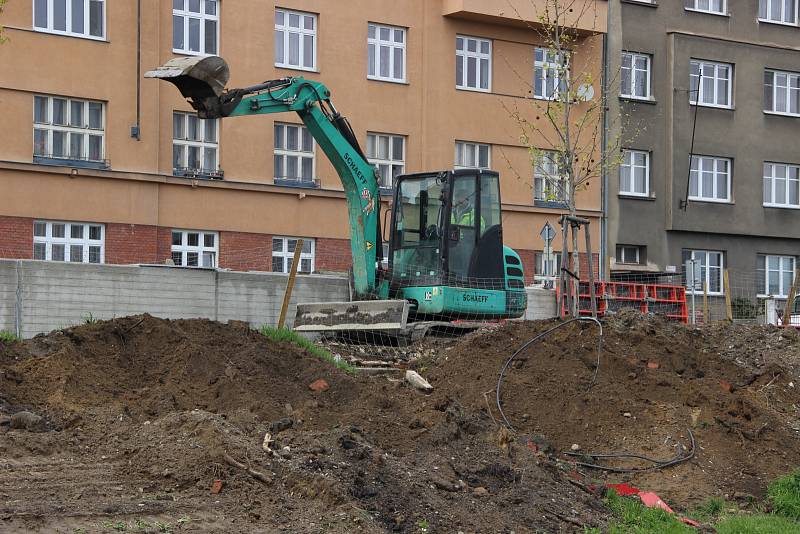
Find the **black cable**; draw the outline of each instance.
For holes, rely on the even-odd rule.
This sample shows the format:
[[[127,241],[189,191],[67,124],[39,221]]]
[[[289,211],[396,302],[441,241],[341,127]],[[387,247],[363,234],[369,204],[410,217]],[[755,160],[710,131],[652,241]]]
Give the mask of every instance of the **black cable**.
[[[698,80],[698,89],[695,90],[696,94],[692,133],[690,146],[689,163],[689,168],[687,178],[686,193],[681,207],[685,212],[688,208],[688,204],[691,179],[691,170],[692,160],[694,153],[694,145],[698,110],[700,106],[699,97],[699,87],[702,82],[702,74]],[[698,170],[698,188],[699,186],[699,168]],[[690,88],[689,93],[693,92]]]
[[[593,317],[576,317],[563,322],[537,335],[518,348],[506,362],[500,372],[496,388],[496,402],[499,412],[508,428],[513,431],[515,431],[514,427],[509,421],[502,408],[501,397],[501,387],[505,372],[510,364],[522,351],[535,342],[562,327],[575,322],[593,322],[599,327],[600,331],[598,340],[597,355],[597,360],[594,374],[588,389],[594,385],[599,371],[602,340],[602,326],[599,320]]]
[[[613,453],[599,454],[568,452],[564,452],[563,455],[576,456],[585,456],[595,458],[627,457],[644,459],[656,464],[652,466],[646,467],[622,468],[584,462],[575,462],[576,467],[577,466],[602,470],[610,472],[623,473],[644,472],[662,469],[674,465],[688,461],[694,457],[696,449],[696,443],[692,430],[687,428],[691,444],[691,448],[688,454],[682,456],[680,452],[672,459],[659,461],[642,455],[623,453]]]

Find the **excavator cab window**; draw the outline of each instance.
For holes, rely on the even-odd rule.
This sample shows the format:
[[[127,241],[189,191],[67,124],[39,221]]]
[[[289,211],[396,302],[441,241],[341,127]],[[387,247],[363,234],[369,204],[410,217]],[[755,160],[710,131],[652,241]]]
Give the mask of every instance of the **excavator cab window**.
[[[440,255],[441,247],[443,203],[441,182],[436,175],[400,179],[398,186],[394,220],[392,269],[394,280],[436,276],[441,272]]]

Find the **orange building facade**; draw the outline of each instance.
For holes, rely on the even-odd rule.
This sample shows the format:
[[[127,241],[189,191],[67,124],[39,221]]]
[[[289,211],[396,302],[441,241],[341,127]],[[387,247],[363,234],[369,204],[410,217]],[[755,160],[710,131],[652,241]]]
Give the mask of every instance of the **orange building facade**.
[[[555,226],[565,208],[540,194],[528,148],[520,142],[520,125],[510,116],[514,109],[529,121],[541,120],[532,104],[538,34],[529,27],[537,21],[536,2],[520,0],[503,9],[491,0],[314,1],[198,0],[16,0],[7,4],[1,21],[8,41],[0,46],[0,185],[0,257],[118,264],[155,263],[266,271],[287,271],[295,238],[305,238],[301,269],[312,272],[345,271],[350,263],[346,209],[338,176],[295,115],[280,115],[199,121],[173,86],[143,77],[143,73],[178,55],[221,55],[230,64],[232,88],[276,78],[302,76],[326,83],[338,110],[347,116],[372,163],[378,166],[388,193],[394,174],[474,166],[488,167],[500,172],[505,243],[521,253],[527,275],[542,271],[540,228],[548,221]],[[584,41],[598,44],[574,62],[600,75],[607,2],[599,0],[574,23]],[[601,194],[599,178],[577,194],[578,215],[591,219],[594,244],[600,242]],[[381,204],[386,210],[392,197],[387,193]]]

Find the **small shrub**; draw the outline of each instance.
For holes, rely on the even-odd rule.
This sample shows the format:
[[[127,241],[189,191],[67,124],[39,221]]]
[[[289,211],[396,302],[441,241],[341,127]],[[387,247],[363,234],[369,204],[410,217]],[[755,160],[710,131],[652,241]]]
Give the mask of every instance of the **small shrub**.
[[[335,357],[331,352],[324,348],[317,345],[293,331],[286,328],[277,328],[265,325],[260,329],[260,333],[266,337],[278,342],[287,342],[292,343],[304,349],[308,352],[317,357],[332,364],[338,368],[350,373],[356,373],[356,368],[344,361]]]
[[[0,343],[12,343],[20,340],[14,333],[6,331],[0,331]]]

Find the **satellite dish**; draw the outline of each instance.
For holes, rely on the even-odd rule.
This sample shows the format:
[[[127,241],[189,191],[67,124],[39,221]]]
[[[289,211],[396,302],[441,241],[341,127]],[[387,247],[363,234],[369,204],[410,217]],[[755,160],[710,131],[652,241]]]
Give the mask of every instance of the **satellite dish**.
[[[593,99],[595,91],[591,84],[582,84],[577,91],[577,96],[578,100],[584,101],[588,101]]]

